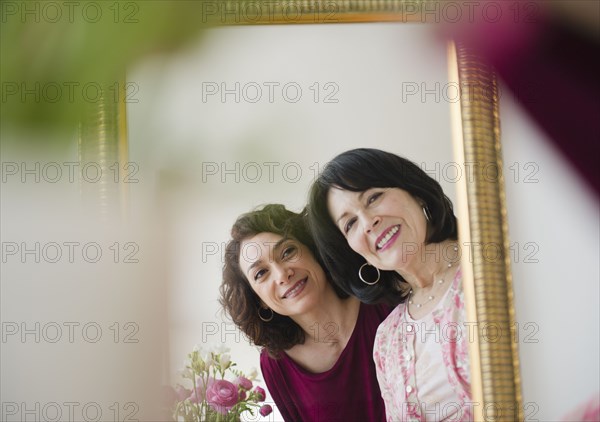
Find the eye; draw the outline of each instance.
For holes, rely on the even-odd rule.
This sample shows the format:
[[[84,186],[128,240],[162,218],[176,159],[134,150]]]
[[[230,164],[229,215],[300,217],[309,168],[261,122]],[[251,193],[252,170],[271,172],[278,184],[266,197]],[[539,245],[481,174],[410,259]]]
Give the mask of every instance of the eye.
[[[259,280],[267,271],[264,269],[260,269],[255,273],[254,278],[255,281],[259,281]]]
[[[353,217],[348,220],[344,226],[344,233],[347,234],[353,226],[356,221],[356,217]]]
[[[376,192],[367,197],[367,204],[368,205],[376,201],[383,193],[384,192]]]
[[[282,259],[290,258],[294,256],[295,255],[297,251],[297,247],[295,245],[291,245],[287,247],[282,251]]]

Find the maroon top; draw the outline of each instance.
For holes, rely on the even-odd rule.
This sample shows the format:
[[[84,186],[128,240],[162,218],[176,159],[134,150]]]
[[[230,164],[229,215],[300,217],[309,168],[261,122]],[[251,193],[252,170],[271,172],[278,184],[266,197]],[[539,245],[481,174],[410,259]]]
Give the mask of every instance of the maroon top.
[[[261,354],[260,361],[262,373],[268,388],[285,421],[385,421],[385,409],[378,383],[373,358],[373,345],[378,326],[385,319],[392,309],[384,305],[367,305],[361,303],[356,324],[348,343],[335,364],[330,370],[322,373],[312,373],[299,366],[286,354],[282,352],[279,359],[270,358],[264,349]]]

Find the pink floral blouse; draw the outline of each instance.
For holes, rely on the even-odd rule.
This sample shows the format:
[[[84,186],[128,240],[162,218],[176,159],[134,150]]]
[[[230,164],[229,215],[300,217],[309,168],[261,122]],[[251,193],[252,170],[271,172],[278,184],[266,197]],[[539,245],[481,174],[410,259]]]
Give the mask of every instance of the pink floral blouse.
[[[443,406],[448,408],[429,411],[436,403],[420,403],[419,387],[416,383],[415,368],[418,357],[414,357],[415,343],[423,340],[420,331],[420,321],[414,321],[407,317],[406,303],[399,304],[378,328],[373,352],[379,384],[385,404],[388,421],[411,421],[442,420],[446,418],[443,412],[450,414],[448,418],[454,421],[472,421],[472,409],[470,397],[470,381],[468,347],[468,336],[465,329],[465,314],[461,272],[459,268],[455,277],[445,296],[432,313],[436,341],[440,342],[443,364],[446,369],[447,380],[458,400],[453,406]],[[424,414],[422,404],[428,408]]]

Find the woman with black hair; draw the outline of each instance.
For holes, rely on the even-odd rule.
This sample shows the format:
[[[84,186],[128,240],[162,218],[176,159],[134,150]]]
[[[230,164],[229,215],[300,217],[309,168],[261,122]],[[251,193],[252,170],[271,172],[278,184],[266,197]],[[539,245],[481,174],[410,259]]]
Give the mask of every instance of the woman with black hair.
[[[401,302],[379,327],[375,341],[374,356],[378,379],[386,407],[387,418],[391,421],[418,420],[471,420],[470,378],[466,335],[463,331],[465,315],[461,273],[458,263],[457,224],[451,203],[437,182],[412,162],[396,155],[375,149],[356,149],[342,153],[329,162],[311,188],[308,209],[310,227],[322,260],[341,289],[367,303],[388,302]]]

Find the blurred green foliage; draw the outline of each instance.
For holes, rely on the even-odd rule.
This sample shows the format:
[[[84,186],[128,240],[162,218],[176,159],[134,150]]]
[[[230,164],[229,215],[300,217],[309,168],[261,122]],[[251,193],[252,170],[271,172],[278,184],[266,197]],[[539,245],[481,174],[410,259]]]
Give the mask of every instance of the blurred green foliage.
[[[167,0],[127,1],[12,1],[0,0],[0,77],[2,89],[0,124],[11,129],[39,130],[43,133],[67,130],[76,127],[82,107],[98,98],[97,86],[112,86],[123,79],[128,66],[145,55],[170,53],[190,40],[201,37],[201,31],[209,26],[204,16],[206,3],[202,1],[171,1]],[[114,90],[103,94],[117,98]]]

